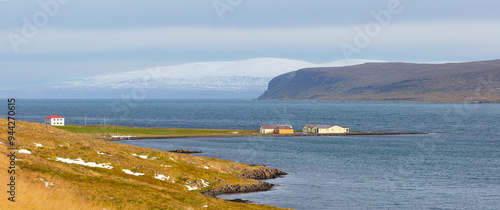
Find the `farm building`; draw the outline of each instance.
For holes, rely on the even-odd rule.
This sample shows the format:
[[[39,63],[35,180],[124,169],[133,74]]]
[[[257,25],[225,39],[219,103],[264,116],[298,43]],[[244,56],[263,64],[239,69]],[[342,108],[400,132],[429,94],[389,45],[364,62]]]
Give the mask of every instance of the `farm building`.
[[[260,131],[260,133],[265,134],[274,134],[272,133],[279,134],[293,134],[294,132],[292,127],[290,126],[261,126]]]
[[[312,133],[312,128],[316,125],[314,124],[307,124],[309,125],[304,125],[303,128],[303,132],[308,133]]]
[[[260,131],[260,133],[265,134],[275,133],[276,127],[277,126],[261,126]]]
[[[293,134],[294,132],[293,128],[290,126],[276,126],[277,128],[276,133],[281,134]]]
[[[64,126],[65,124],[65,119],[66,118],[55,115],[51,115],[53,116],[45,117],[43,123],[48,125],[57,126]]]
[[[344,133],[349,132],[349,128],[336,125],[314,125],[314,126],[312,129],[312,133],[324,134],[333,133]]]

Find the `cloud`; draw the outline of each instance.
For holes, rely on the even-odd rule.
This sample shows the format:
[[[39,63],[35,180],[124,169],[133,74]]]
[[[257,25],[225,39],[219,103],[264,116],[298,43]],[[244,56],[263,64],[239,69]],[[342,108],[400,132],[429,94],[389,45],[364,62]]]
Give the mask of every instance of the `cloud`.
[[[363,29],[364,25],[352,26],[280,28],[219,28],[197,27],[161,27],[151,28],[105,29],[69,29],[45,28],[27,44],[21,45],[19,49],[21,54],[54,54],[110,52],[128,50],[161,49],[165,48],[174,49],[228,49],[233,50],[266,49],[328,49],[337,50],[341,42],[352,42],[356,34],[354,28],[357,27]],[[425,44],[429,48],[439,49],[448,46],[454,45],[458,47],[465,46],[485,50],[496,50],[494,46],[500,46],[500,34],[499,21],[475,21],[463,22],[443,21],[430,23],[414,23],[392,24],[382,30],[379,36],[373,38],[373,43],[366,48],[372,50],[394,48],[400,49],[405,48],[420,47]],[[0,53],[9,54],[14,53],[7,39],[0,39]],[[5,37],[9,32],[20,33],[20,29],[0,31],[0,35]]]

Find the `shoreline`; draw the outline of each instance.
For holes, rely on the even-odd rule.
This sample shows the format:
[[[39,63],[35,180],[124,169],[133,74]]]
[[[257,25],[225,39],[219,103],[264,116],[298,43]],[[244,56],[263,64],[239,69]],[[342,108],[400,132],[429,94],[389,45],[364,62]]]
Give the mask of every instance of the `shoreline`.
[[[235,184],[229,184],[222,187],[200,192],[201,194],[206,196],[215,198],[220,195],[227,194],[252,193],[250,192],[262,192],[271,190],[276,184],[267,183],[259,180],[273,179],[278,178],[288,174],[278,169],[273,169],[263,166],[261,168],[251,171],[247,170],[242,173],[237,177],[244,179],[252,179],[257,181],[257,183],[249,185]],[[253,201],[237,199],[233,200],[227,200],[227,201],[243,203],[241,202],[250,203]]]
[[[137,137],[110,138],[106,138],[103,140],[111,141],[134,140],[138,140],[161,139],[171,139],[194,138],[226,138],[249,137],[258,137],[262,138],[277,137],[297,137],[320,136],[370,136],[393,135],[424,135],[430,133],[416,132],[403,132],[395,131],[393,132],[351,132],[347,133],[325,134],[310,134],[312,133],[306,134],[301,133],[291,134],[266,134],[244,135],[233,134],[229,135],[188,135],[176,136],[172,135],[166,136],[159,136],[143,137],[145,136]]]

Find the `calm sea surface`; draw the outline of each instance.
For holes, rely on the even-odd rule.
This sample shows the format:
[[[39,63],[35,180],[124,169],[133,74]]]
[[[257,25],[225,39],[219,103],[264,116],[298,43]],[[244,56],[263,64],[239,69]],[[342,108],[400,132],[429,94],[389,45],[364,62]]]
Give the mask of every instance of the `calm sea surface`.
[[[228,195],[222,198],[239,198],[275,206],[300,209],[454,209],[499,209],[500,202],[500,104],[422,104],[400,103],[346,103],[324,102],[268,102],[245,100],[125,100],[48,100],[18,99],[18,120],[41,122],[45,116],[58,115],[66,117],[66,124],[84,124],[84,115],[87,115],[87,124],[103,124],[105,119],[106,124],[133,126],[203,128],[257,129],[262,125],[292,125],[296,130],[309,123],[323,123],[343,125],[358,131],[410,131],[431,133],[426,135],[382,136],[247,138],[195,139],[178,139],[135,141],[122,141],[121,143],[166,150],[175,149],[202,150],[204,156],[256,164],[261,164],[288,172],[286,177],[267,181],[279,185],[269,192]]]

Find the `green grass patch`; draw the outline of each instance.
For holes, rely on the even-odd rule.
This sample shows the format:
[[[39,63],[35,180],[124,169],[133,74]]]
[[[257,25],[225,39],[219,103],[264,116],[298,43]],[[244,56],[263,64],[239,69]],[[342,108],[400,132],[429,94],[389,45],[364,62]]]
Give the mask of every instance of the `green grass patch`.
[[[136,136],[140,137],[147,136],[188,136],[221,135],[251,135],[256,134],[260,131],[256,130],[247,130],[213,129],[197,129],[175,128],[152,128],[130,127],[123,126],[105,125],[82,126],[76,125],[68,125],[62,126],[55,127],[67,131],[74,133],[89,134],[97,134],[111,136]]]

